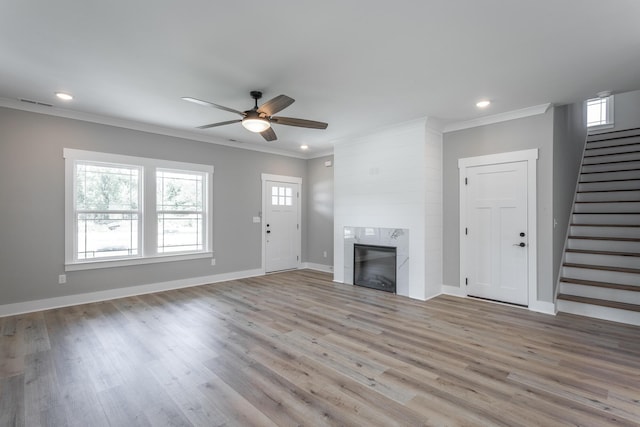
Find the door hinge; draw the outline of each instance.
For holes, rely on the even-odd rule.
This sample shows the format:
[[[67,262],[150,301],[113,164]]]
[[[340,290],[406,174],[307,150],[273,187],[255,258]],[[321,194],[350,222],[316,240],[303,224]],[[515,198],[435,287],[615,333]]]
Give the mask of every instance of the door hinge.
[[[299,230],[299,224],[297,224],[297,230]]]
[[[468,278],[465,278],[465,285],[468,285]]]
[[[297,192],[297,198],[299,198],[299,192]]]
[[[465,227],[465,235],[468,235],[468,229],[469,228]]]
[[[465,177],[465,185],[468,185],[468,179],[469,178]]]
[[[299,256],[296,256],[296,260],[299,261]]]

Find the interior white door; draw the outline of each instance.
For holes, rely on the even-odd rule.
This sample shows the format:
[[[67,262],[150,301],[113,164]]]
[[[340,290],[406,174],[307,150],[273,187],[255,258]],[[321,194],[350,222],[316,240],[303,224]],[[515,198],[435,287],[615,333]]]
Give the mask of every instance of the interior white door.
[[[265,272],[272,272],[298,268],[300,258],[300,241],[301,237],[299,219],[299,184],[286,182],[266,181],[265,191],[266,209],[264,221],[265,243]]]
[[[527,161],[470,167],[466,168],[466,200],[467,218],[465,234],[467,267],[466,275],[468,295],[528,306],[528,261],[527,198]]]

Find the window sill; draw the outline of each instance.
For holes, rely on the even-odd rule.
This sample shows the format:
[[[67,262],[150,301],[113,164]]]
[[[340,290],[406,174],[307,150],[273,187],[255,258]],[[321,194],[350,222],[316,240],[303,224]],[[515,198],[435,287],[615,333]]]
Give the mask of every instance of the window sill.
[[[587,127],[587,129],[588,133],[595,132],[602,130],[610,129],[614,128],[615,125],[612,123],[611,124],[607,124],[591,126]]]
[[[200,252],[196,253],[164,255],[159,255],[151,257],[125,259],[90,261],[85,261],[65,264],[65,271],[76,271],[97,269],[139,265],[169,262],[209,258],[213,258],[213,252]]]

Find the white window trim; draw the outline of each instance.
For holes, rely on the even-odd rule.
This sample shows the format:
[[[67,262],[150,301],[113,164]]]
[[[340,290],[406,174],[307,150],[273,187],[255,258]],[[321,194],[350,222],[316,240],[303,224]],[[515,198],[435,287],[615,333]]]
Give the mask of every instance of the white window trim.
[[[211,192],[214,169],[212,165],[197,164],[123,155],[64,148],[63,155],[65,162],[65,271],[73,271],[146,264],[207,258],[213,258],[213,202]],[[141,254],[137,257],[127,258],[91,260],[74,260],[74,241],[75,237],[74,214],[74,167],[77,160],[142,166],[143,170],[142,177],[143,198],[142,211],[142,244],[140,248]],[[156,195],[155,190],[155,168],[200,172],[206,173],[206,181],[203,185],[204,189],[204,203],[207,207],[207,217],[204,225],[205,245],[204,251],[180,252],[168,254],[157,254],[156,243],[157,235],[153,232],[145,233],[145,224],[155,224]]]
[[[606,97],[607,102],[607,114],[606,123],[597,125],[588,126],[588,117],[587,108],[589,101],[596,98],[589,99],[584,102],[584,122],[586,127],[589,132],[601,130],[614,128],[614,95],[610,95]]]

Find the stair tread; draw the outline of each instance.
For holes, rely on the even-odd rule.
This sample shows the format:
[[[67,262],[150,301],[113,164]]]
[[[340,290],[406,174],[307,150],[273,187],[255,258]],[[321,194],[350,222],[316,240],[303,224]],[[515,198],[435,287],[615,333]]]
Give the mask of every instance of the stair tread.
[[[593,215],[591,214],[600,215],[604,214],[615,215],[630,215],[628,214],[639,215],[640,213],[640,212],[635,211],[631,212],[608,212],[604,211],[594,212],[575,212],[574,210],[573,214],[584,214]]]
[[[577,191],[578,194],[597,193],[617,193],[627,191],[636,191],[640,190],[640,186],[637,187],[639,188],[622,188],[615,190],[593,190],[581,191]]]
[[[608,146],[596,147],[589,147],[585,148],[585,151],[592,150],[604,149],[609,148],[623,147],[635,145],[640,145],[640,143],[638,142],[633,142],[629,143],[621,144],[616,144]],[[588,141],[591,142],[602,142],[600,141]]]
[[[581,227],[579,226],[586,227],[620,227],[629,228],[640,227],[640,225],[634,224],[605,224],[585,223],[586,224],[571,223],[570,226],[575,227]]]
[[[582,166],[604,165],[609,164],[629,163],[630,162],[639,162],[640,160],[640,159],[628,159],[626,160],[622,160],[603,162],[587,163],[583,163]],[[585,156],[585,158],[593,158],[598,157],[605,156],[604,153],[603,155],[599,155]],[[615,155],[625,154],[630,154],[628,153],[620,153]],[[613,155],[615,154],[605,154],[608,155]]]
[[[634,145],[640,145],[640,142],[628,142],[624,144],[619,144],[602,147],[589,147],[585,148],[585,151],[594,150],[602,150],[606,148],[607,148],[628,147]],[[588,141],[591,142],[601,142],[599,141]]]
[[[570,263],[565,262],[562,266],[566,267],[581,268],[586,269],[599,270],[620,272],[625,273],[640,274],[640,269],[622,267],[604,266],[588,264]]]
[[[574,202],[577,204],[581,204],[598,203],[598,204],[603,203],[640,203],[640,200],[606,200],[602,201],[578,201]]]
[[[640,253],[627,252],[609,251],[590,250],[578,249],[567,249],[566,252],[577,253],[587,254],[602,255],[623,256],[636,257],[640,257]]]
[[[640,312],[640,305],[633,304],[599,299],[579,296],[563,294],[559,294],[558,297],[559,300],[563,300],[584,303],[584,304],[597,305],[606,307],[619,309],[631,311]]]
[[[590,240],[604,240],[617,241],[636,242],[640,242],[640,238],[617,237],[608,237],[598,236],[570,236],[567,238],[571,239]]]
[[[612,289],[625,290],[629,291],[640,292],[640,286],[628,285],[619,284],[595,281],[565,277],[561,277],[559,282],[574,284],[606,288]]]
[[[613,182],[623,182],[636,181],[640,181],[640,178],[633,178],[631,179],[614,179],[604,180],[584,181],[579,181],[579,184],[589,184],[594,183]]]
[[[627,172],[639,171],[640,169],[640,168],[632,168],[630,169],[619,169],[613,170],[599,171],[585,172],[581,172],[581,175],[594,174],[608,173]],[[583,166],[590,166],[590,164],[583,164]]]

